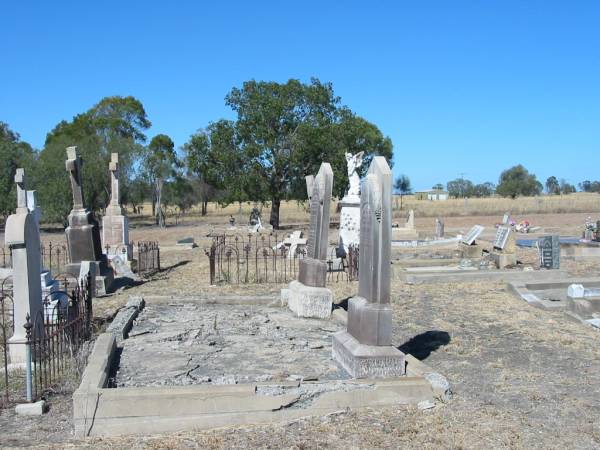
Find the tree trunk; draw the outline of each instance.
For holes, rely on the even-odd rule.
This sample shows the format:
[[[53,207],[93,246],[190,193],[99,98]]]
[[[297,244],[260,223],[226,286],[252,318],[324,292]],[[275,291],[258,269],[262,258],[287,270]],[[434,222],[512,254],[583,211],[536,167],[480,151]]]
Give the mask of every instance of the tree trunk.
[[[209,203],[205,200],[202,201],[201,211],[201,215],[204,216],[207,214],[207,203]]]
[[[279,215],[281,199],[273,199],[272,201],[271,208],[270,219],[269,223],[273,226],[273,229],[279,229]]]
[[[400,194],[400,210],[402,210],[403,204],[403,194]]]
[[[165,216],[162,207],[162,194],[163,180],[159,179],[156,183],[156,221],[157,225],[161,228],[165,228]]]

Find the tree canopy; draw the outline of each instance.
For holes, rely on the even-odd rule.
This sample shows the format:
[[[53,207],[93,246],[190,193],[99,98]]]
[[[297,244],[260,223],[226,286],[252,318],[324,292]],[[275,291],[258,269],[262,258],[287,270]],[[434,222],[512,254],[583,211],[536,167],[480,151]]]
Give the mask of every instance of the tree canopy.
[[[541,192],[543,187],[534,174],[530,174],[522,165],[518,165],[506,170],[501,173],[498,185],[496,191],[500,196],[515,198],[518,196],[528,196],[539,195]]]

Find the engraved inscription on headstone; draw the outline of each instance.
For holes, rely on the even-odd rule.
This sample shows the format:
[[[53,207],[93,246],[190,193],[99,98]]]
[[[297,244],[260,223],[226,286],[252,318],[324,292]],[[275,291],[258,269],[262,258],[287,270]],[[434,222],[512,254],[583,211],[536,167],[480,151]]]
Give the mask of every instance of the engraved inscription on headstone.
[[[511,232],[511,228],[504,226],[499,226],[494,240],[493,247],[500,250],[503,250],[506,244],[508,239]]]
[[[558,235],[553,235],[551,236],[543,236],[538,239],[538,246],[540,262],[540,267],[547,269],[560,269],[560,243]]]
[[[484,228],[483,226],[479,225],[474,225],[471,229],[463,239],[462,242],[467,245],[473,245],[478,237],[483,232]]]

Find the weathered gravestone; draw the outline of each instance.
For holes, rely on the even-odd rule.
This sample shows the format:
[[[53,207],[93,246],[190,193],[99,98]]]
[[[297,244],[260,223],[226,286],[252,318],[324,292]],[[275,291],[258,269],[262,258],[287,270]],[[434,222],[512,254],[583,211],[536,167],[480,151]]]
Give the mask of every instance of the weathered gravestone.
[[[48,298],[53,301],[57,295],[56,293],[59,289],[58,282],[52,278],[51,270],[44,268],[44,262],[42,257],[40,261],[41,267],[41,283],[42,295],[44,299]],[[38,239],[41,242],[39,235],[41,215],[41,209],[38,202],[37,191],[33,190],[27,190],[27,207],[35,221],[38,234]]]
[[[550,269],[560,269],[560,243],[558,235],[552,235],[550,236],[543,236],[538,239],[538,248],[541,268]]]
[[[517,261],[516,256],[516,243],[513,230],[508,226],[499,226],[493,243],[493,248],[491,256],[494,261],[497,268],[500,269],[516,265]]]
[[[81,171],[82,159],[77,155],[76,147],[67,147],[67,155],[66,168],[70,176],[73,198],[73,208],[68,217],[68,227],[65,229],[70,258],[70,262],[67,266],[67,271],[76,277],[80,275],[80,266],[82,261],[89,261],[96,266],[96,273],[95,284],[97,293],[103,295],[109,292],[114,278],[113,271],[108,267],[106,257],[102,252],[99,228],[98,223],[92,211],[85,210],[81,177]]]
[[[390,302],[391,205],[392,174],[385,158],[377,156],[373,159],[363,183],[361,198],[361,221],[359,267],[359,291],[358,296],[351,298],[348,304],[348,315],[347,330],[336,333],[333,337],[333,357],[353,378],[397,377],[405,374],[405,359],[404,354],[392,346],[392,313]]]
[[[481,248],[477,245],[476,240],[481,234],[485,228],[480,225],[474,225],[459,243],[459,250],[463,258],[477,258],[481,257],[482,253]]]
[[[44,332],[43,316],[42,293],[40,281],[41,268],[39,231],[35,217],[28,209],[24,169],[18,168],[14,179],[17,186],[17,206],[16,213],[9,216],[6,222],[5,230],[5,243],[11,250],[13,273],[13,300],[14,304],[13,317],[14,332],[9,342],[10,363],[19,365],[26,363],[26,331],[24,327],[28,315],[33,323],[32,336],[39,336]]]
[[[312,192],[310,192],[310,221],[307,248],[307,257],[300,260],[299,265],[298,279],[291,282],[288,289],[282,289],[282,302],[287,302],[290,309],[300,317],[329,318],[331,313],[333,298],[332,292],[326,288],[327,266],[325,261],[327,256],[331,196],[333,183],[333,173],[329,163],[322,163],[318,173],[314,180]]]
[[[349,182],[349,186],[347,194],[343,197],[340,203],[341,207],[340,216],[339,239],[337,252],[340,257],[348,255],[350,246],[359,246],[360,220],[360,179],[357,170],[362,166],[363,158],[363,151],[355,155],[348,153],[345,154],[347,163],[347,170]]]
[[[439,218],[436,218],[435,222],[436,232],[435,230],[435,235],[436,239],[442,239],[444,236],[444,223],[443,219]]]
[[[111,160],[109,164],[109,168],[111,184],[111,197],[109,205],[106,209],[106,213],[102,220],[102,237],[103,243],[108,259],[112,260],[116,255],[128,266],[133,258],[133,251],[132,246],[129,240],[129,232],[128,219],[124,214],[119,202],[120,195],[119,188],[119,174],[118,153],[111,153]],[[116,274],[123,275],[118,270]]]

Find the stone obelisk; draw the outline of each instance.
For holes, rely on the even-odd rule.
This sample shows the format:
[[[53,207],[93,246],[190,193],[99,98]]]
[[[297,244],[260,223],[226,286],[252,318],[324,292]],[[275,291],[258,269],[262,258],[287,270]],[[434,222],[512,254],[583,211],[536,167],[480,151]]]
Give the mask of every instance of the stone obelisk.
[[[331,196],[333,184],[333,172],[329,163],[321,163],[318,174],[314,179],[306,177],[308,194],[310,201],[310,221],[307,248],[307,257],[299,261],[299,268],[298,279],[291,282],[288,289],[282,289],[282,301],[287,303],[290,309],[300,317],[328,318],[331,314],[333,298],[332,292],[326,288],[327,268],[326,260],[327,256]]]
[[[392,346],[392,312],[390,304],[390,277],[391,273],[390,256],[391,249],[392,173],[384,157],[377,156],[373,159],[362,185],[360,216],[359,294],[349,300],[347,330],[335,334],[333,338],[333,356],[348,372],[353,378],[375,378],[400,376],[405,374],[405,359],[404,354]]]

